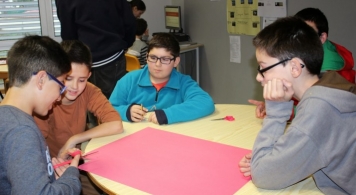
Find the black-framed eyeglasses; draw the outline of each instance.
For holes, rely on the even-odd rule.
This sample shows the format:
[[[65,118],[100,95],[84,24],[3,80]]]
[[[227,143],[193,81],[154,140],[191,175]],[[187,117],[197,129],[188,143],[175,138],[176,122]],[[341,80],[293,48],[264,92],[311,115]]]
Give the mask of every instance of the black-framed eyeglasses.
[[[285,59],[274,64],[267,67],[263,69],[259,68],[261,67],[259,65],[257,69],[258,71],[262,76],[263,77],[264,77],[263,72],[267,72],[266,71],[271,69],[276,66],[292,59],[293,58],[289,58]]]
[[[67,87],[54,76],[46,71],[46,72],[50,79],[51,80],[55,81],[56,83],[60,85],[60,95],[64,93]],[[39,72],[34,72],[33,75],[35,75]]]
[[[263,69],[262,68],[261,70],[259,65],[257,69],[258,71],[262,76],[263,77],[264,77],[263,72],[265,72],[270,69],[276,66],[292,59],[293,58],[289,58],[278,62],[277,63]],[[301,67],[303,68],[306,66],[303,64],[301,64]]]
[[[169,65],[171,62],[172,61],[173,61],[177,58],[175,57],[171,58],[167,57],[163,57],[159,58],[157,56],[153,55],[148,55],[147,53],[147,61],[154,63],[156,63],[159,59],[161,64]]]

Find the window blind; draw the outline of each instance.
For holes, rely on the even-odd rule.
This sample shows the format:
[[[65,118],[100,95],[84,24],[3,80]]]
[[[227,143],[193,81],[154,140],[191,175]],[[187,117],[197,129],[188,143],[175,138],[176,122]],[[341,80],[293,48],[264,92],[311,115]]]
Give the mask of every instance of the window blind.
[[[60,37],[61,26],[60,25],[59,19],[58,19],[56,10],[57,10],[55,3],[55,0],[52,0],[52,10],[53,22],[54,32],[54,36],[59,37]]]
[[[7,40],[15,40],[21,38],[26,35],[34,34],[38,35],[42,35],[41,26],[39,7],[38,0],[0,0],[0,41]]]

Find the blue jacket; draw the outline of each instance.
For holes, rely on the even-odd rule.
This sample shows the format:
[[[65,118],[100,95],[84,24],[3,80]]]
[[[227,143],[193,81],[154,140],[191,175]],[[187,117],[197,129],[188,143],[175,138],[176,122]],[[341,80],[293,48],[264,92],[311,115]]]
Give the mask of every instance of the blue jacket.
[[[157,91],[150,81],[148,66],[140,70],[133,71],[127,74],[117,82],[109,100],[113,106],[120,114],[124,121],[131,121],[130,112],[129,110],[133,104],[141,104],[150,111],[155,111],[159,124],[169,124],[193,120],[206,116],[214,112],[215,108],[213,100],[208,93],[201,89],[199,85],[187,75],[182,74],[173,69],[169,81],[161,90]]]

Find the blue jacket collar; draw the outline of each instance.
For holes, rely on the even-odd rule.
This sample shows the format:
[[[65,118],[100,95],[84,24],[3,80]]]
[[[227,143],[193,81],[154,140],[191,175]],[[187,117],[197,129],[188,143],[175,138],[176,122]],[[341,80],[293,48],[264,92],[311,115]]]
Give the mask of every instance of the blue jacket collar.
[[[146,65],[142,70],[138,81],[138,85],[144,87],[153,87],[152,83],[151,83],[149,74],[148,65]],[[179,74],[175,68],[174,68],[171,73],[170,78],[168,82],[165,87],[173,88],[174,89],[178,89],[180,88],[179,79]]]

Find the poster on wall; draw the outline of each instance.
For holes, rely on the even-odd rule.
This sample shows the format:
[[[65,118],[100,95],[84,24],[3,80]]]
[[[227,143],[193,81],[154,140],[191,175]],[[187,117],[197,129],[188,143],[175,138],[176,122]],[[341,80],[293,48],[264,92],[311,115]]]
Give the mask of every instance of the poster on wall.
[[[281,17],[286,17],[287,15],[287,0],[258,0],[258,6],[257,13],[258,11],[258,16],[265,17],[274,17],[272,18]]]
[[[258,15],[257,7],[258,3],[257,0],[228,0],[227,3],[227,29],[229,34],[235,34],[256,35],[260,30],[260,18]]]

